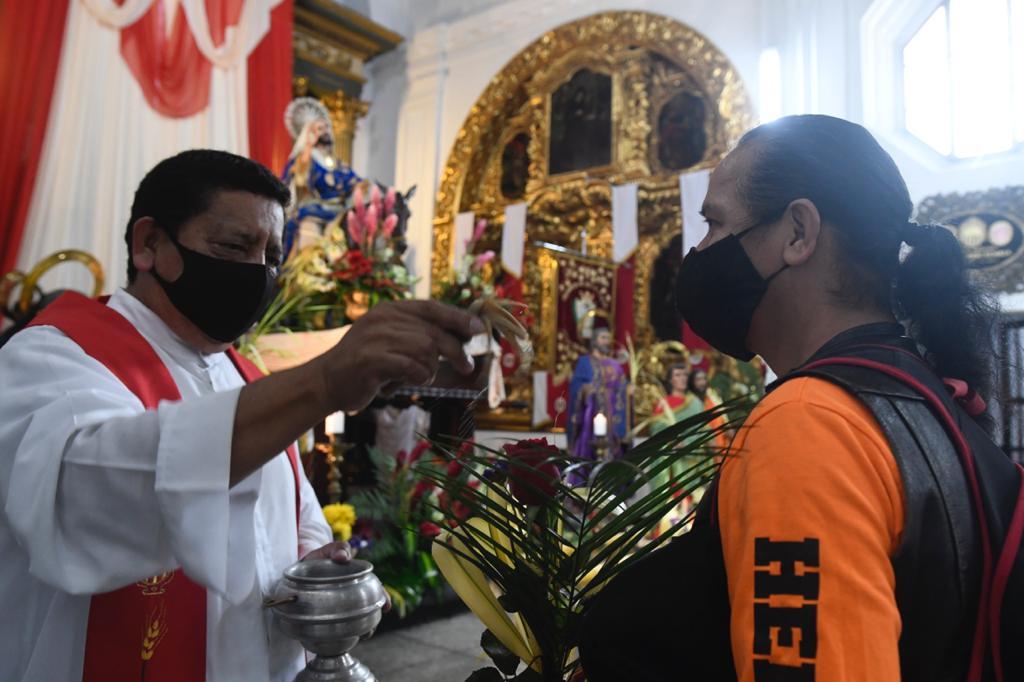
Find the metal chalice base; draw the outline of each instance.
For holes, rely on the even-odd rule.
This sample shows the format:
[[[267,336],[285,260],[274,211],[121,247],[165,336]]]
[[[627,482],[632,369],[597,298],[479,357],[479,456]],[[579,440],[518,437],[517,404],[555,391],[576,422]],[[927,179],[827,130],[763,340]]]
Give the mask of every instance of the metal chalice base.
[[[370,637],[380,622],[386,595],[382,585],[372,571],[372,563],[356,559],[347,564],[338,564],[328,559],[301,561],[289,567],[268,604],[273,610],[278,627],[286,636],[298,640],[304,648],[317,655],[296,678],[296,682],[375,682],[376,678],[367,668],[348,653],[363,639]]]

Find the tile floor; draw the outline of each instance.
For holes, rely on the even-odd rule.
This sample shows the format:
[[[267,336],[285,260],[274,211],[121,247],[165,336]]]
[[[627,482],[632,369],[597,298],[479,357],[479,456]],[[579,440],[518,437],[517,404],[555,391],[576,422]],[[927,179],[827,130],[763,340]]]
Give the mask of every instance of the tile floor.
[[[484,628],[478,619],[470,613],[462,613],[452,617],[380,634],[358,645],[353,654],[370,668],[380,682],[462,682],[475,670],[489,664],[478,643]]]

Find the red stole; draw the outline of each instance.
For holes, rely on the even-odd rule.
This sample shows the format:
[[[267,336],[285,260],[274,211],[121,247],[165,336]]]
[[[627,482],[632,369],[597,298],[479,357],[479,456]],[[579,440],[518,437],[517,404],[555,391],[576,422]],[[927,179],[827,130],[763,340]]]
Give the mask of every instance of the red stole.
[[[93,596],[90,603],[83,670],[83,682],[141,681],[146,682],[188,682],[204,680],[206,672],[206,590],[189,579],[178,569],[110,592]],[[121,315],[104,304],[75,293],[66,293],[42,311],[29,326],[46,325],[57,328],[115,375],[143,404],[147,410],[156,409],[159,402],[181,400],[181,395],[167,368],[143,336]],[[230,349],[228,355],[247,383],[263,376],[259,369]],[[296,520],[298,524],[301,491],[296,447],[292,444],[287,451],[295,478]]]

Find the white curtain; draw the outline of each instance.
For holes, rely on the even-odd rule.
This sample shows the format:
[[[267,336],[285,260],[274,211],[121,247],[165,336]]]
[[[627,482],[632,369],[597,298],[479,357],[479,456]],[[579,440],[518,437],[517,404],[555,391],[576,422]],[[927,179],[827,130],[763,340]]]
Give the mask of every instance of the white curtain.
[[[148,10],[155,0],[127,0],[120,6],[111,0],[81,0],[86,8],[100,21],[111,28],[118,29],[132,24],[143,16]]]
[[[207,48],[219,52],[221,60],[233,58],[232,67],[212,69],[209,108],[189,118],[165,118],[149,106],[135,78],[121,56],[118,28],[139,19],[154,0],[129,0],[119,8],[109,0],[72,0],[69,8],[64,43],[34,194],[31,202],[18,267],[24,271],[49,254],[62,249],[79,248],[99,258],[107,276],[106,292],[124,284],[127,253],[123,238],[134,192],[145,173],[161,160],[188,148],[217,148],[244,155],[248,154],[246,50],[235,56],[231,41],[242,38],[246,48],[254,47],[268,30],[270,10],[282,0],[248,0],[238,29],[219,47],[214,47],[205,26]],[[92,280],[83,267],[64,265],[43,278],[42,289],[71,288],[87,290]],[[207,22],[202,0],[197,0],[202,12],[202,23]],[[256,10],[263,14],[263,22],[252,19]],[[252,28],[263,23],[261,33]]]
[[[183,8],[190,30],[200,51],[211,63],[222,68],[232,68],[245,58],[268,31],[270,24],[270,12],[281,0],[250,0],[244,4],[238,25],[227,28],[223,45],[215,46],[211,35],[205,0],[130,0],[119,6],[112,0],[82,0],[83,4],[96,19],[111,28],[118,29],[129,26],[142,17],[155,2],[165,2],[166,17],[170,17],[180,3]]]
[[[214,45],[209,26],[204,0],[181,0],[189,26],[200,51],[210,62],[221,68],[232,68],[245,59],[270,28],[270,12],[281,0],[269,2],[265,0],[248,0],[243,7],[238,25],[227,29],[224,42],[220,47]]]

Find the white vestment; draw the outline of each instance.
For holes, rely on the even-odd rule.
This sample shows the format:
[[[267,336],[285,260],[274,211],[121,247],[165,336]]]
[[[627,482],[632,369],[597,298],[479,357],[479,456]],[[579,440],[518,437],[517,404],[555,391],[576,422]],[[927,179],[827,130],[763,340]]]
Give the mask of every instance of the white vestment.
[[[272,592],[284,569],[304,554],[333,539],[309,483],[302,476],[301,517],[297,537],[294,474],[284,452],[229,490],[229,460],[237,399],[244,381],[226,354],[203,355],[187,347],[156,315],[128,293],[117,290],[108,303],[140,331],[166,365],[181,394],[180,402],[162,402],[156,411],[145,411],[142,404],[112,373],[54,327],[34,327],[21,331],[0,352],[0,614],[0,680],[81,681],[90,597],[180,567],[194,581],[207,589],[207,681],[291,681],[305,662],[300,646],[278,633],[261,601]]]

